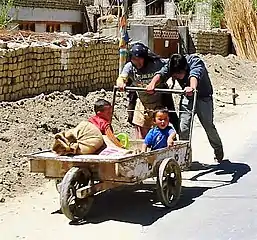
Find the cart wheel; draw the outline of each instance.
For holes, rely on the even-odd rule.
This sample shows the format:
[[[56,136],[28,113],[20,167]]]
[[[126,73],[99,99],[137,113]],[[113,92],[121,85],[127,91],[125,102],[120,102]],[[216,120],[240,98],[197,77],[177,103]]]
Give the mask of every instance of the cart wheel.
[[[160,164],[159,169],[158,167],[157,186],[157,193],[159,198],[163,205],[170,208],[174,207],[177,203],[180,197],[181,189],[181,184],[182,180],[180,167],[176,160],[172,159],[164,159]]]
[[[87,186],[91,184],[90,174],[88,170],[87,169],[83,169],[76,167],[72,167],[65,175],[62,181],[61,187],[60,198],[61,209],[67,218],[74,221],[83,219],[87,214],[91,207],[93,202],[93,197],[89,197],[82,199],[77,198],[76,194],[76,190],[82,187]]]

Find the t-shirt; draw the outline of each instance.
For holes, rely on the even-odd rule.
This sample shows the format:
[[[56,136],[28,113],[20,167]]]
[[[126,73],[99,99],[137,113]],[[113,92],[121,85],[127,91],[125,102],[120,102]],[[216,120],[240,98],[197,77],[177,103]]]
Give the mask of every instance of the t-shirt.
[[[165,129],[161,129],[157,127],[152,128],[147,134],[145,138],[144,143],[153,150],[159,149],[167,147],[167,142],[168,138],[171,134],[175,133],[175,131],[171,126],[167,126]]]
[[[184,78],[185,79],[179,80],[178,81],[183,90],[186,86],[190,86],[190,80],[189,82],[190,77],[196,77],[198,80],[197,88],[198,92],[198,96],[199,98],[203,98],[212,96],[213,92],[213,88],[211,82],[208,72],[208,71],[203,61],[198,56],[194,55],[185,55],[185,57],[187,61],[188,69],[187,73]],[[170,77],[170,72],[169,65],[168,63],[158,72],[157,73],[166,78]]]
[[[131,62],[128,62],[124,67],[122,71],[121,75],[125,76],[132,80],[132,86],[141,87],[145,87],[150,83],[152,79],[156,74],[156,72],[160,71],[163,66],[164,68],[165,64],[167,64],[169,59],[165,59],[159,58],[161,59],[157,59],[150,61],[149,61],[147,65],[140,69],[136,69]],[[160,103],[162,94],[160,93],[155,93],[151,95],[145,92],[139,92],[137,93],[141,101],[145,107],[150,108],[153,103]],[[159,83],[158,88],[163,88],[162,84],[168,79],[161,78],[161,83]]]
[[[106,131],[107,127],[111,127],[109,122],[106,120],[102,118],[101,118],[97,115],[94,116],[89,118],[88,121],[92,123],[100,130],[103,135],[106,135]]]

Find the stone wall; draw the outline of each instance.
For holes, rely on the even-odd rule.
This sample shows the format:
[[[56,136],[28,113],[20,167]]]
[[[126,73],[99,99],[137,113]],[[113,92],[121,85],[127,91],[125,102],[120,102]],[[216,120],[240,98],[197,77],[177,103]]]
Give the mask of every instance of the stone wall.
[[[208,30],[210,31],[204,30],[190,30],[189,43],[189,53],[214,54],[218,54],[223,56],[227,56],[230,52],[231,45],[231,41],[230,34],[225,31],[221,30]]]
[[[212,6],[212,2],[210,1],[206,1],[202,2],[197,2],[195,5],[195,13],[196,14],[192,15],[191,21],[189,23],[189,28],[192,29],[210,30],[211,28],[211,18]]]
[[[78,45],[73,46],[70,48],[59,47],[53,44],[42,46],[36,44],[22,48],[10,49],[2,49],[0,53],[0,101],[17,100],[26,97],[34,96],[43,93],[49,93],[56,90],[61,91],[68,89],[76,93],[84,93],[103,88],[108,89],[112,88],[118,75],[119,59],[118,45],[117,41],[108,41],[92,40],[92,41]]]

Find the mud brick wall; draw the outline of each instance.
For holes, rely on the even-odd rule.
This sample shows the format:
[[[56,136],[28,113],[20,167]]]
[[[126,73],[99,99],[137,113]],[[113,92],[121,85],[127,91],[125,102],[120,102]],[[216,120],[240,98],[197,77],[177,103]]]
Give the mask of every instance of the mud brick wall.
[[[190,53],[213,54],[218,54],[223,56],[227,56],[229,54],[230,50],[230,43],[231,45],[230,38],[230,34],[225,31],[216,30],[210,30],[206,31],[202,30],[192,30],[190,31],[189,42],[189,51]]]
[[[66,49],[58,47],[48,46],[41,46],[4,50],[0,54],[0,101],[5,101],[16,100],[37,95],[43,93],[49,93],[55,91],[59,91],[70,90],[76,93],[81,94],[97,90],[102,88],[107,89],[112,89],[118,75],[119,59],[118,42],[90,42],[83,46],[74,46],[70,49]]]

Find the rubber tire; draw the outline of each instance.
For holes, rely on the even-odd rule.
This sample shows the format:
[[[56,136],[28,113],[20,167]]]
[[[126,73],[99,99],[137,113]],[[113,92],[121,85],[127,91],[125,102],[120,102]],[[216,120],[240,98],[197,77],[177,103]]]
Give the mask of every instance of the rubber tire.
[[[181,170],[179,165],[176,160],[172,159],[164,159],[160,164],[158,168],[157,183],[157,194],[159,199],[163,205],[169,208],[171,208],[175,207],[180,198],[182,181]],[[167,198],[167,195],[164,189],[164,186],[163,181],[160,180],[163,179],[164,173],[164,172],[167,168],[168,167],[175,171],[175,191],[173,191],[174,189],[174,182],[168,182],[167,186],[168,186],[169,190],[171,188],[173,192],[173,199],[171,200]],[[170,173],[174,172],[174,171],[170,172]]]
[[[73,221],[77,221],[85,218],[89,211],[92,205],[93,201],[93,197],[88,197],[84,199],[75,200],[75,204],[75,206],[73,209],[69,204],[69,199],[71,195],[70,193],[72,189],[73,188],[74,188],[73,182],[82,174],[87,178],[85,182],[87,185],[86,181],[90,182],[90,175],[88,171],[87,170],[76,167],[72,167],[65,175],[62,181],[60,195],[60,200],[61,210],[64,215],[69,219]],[[77,201],[85,201],[82,211],[78,212],[76,208],[78,207]],[[76,199],[74,192],[73,191],[73,196],[74,194],[75,198]]]

